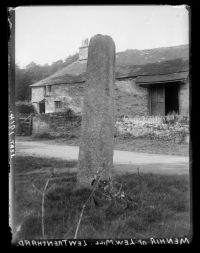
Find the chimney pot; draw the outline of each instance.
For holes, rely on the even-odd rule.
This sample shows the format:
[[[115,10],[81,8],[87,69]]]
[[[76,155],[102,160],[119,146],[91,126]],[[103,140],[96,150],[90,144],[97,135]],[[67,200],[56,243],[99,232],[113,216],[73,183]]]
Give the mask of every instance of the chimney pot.
[[[79,49],[79,61],[82,61],[87,60],[88,56],[88,48],[89,42],[88,38],[84,40],[82,40],[82,45]]]

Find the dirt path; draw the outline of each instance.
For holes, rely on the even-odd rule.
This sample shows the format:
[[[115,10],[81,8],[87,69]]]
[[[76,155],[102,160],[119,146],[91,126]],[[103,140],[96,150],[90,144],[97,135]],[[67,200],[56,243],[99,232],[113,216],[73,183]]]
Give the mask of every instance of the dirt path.
[[[128,172],[132,171],[138,168],[142,168],[142,171],[147,172],[157,172],[167,174],[187,174],[189,171],[189,158],[184,156],[178,156],[142,153],[124,151],[114,150],[114,160],[115,168],[120,171],[121,166],[119,165],[123,163],[123,172],[124,169]],[[75,146],[66,146],[59,144],[49,144],[37,141],[22,141],[16,140],[16,155],[29,155],[34,156],[54,158],[66,160],[78,160],[78,155],[79,147]]]

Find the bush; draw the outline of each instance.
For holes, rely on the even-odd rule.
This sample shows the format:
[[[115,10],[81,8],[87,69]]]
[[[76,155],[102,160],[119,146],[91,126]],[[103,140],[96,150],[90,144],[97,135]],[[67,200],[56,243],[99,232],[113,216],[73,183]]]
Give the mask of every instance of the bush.
[[[19,101],[15,103],[16,114],[23,114],[27,115],[36,113],[34,106],[29,102],[25,101]]]
[[[189,125],[189,117],[176,114],[169,114],[163,117],[162,118],[162,122],[165,124],[173,124],[180,123],[184,124]]]
[[[36,133],[32,135],[34,136],[31,137],[38,139],[36,138],[41,139],[52,139],[56,138],[49,133],[49,132],[44,132],[40,133]]]
[[[158,116],[149,116],[147,117],[143,116],[141,117],[139,116],[132,118],[125,117],[118,119],[115,126],[116,130],[116,136],[122,136],[125,138],[130,137],[134,138],[143,137],[147,137],[151,139],[169,140],[173,140],[177,142],[177,140],[181,143],[189,133],[189,121],[187,117],[176,115],[168,115],[164,117]]]

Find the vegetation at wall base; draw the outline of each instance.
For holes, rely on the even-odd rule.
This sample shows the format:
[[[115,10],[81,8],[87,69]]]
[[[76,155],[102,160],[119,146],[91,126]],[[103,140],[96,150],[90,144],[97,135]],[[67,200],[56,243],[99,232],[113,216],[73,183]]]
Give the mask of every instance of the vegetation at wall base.
[[[114,137],[118,139],[131,140],[141,138],[150,140],[155,141],[153,140],[164,141],[168,141],[180,144],[189,142],[189,118],[185,116],[174,114],[164,116],[138,116],[131,118],[127,116],[120,117],[116,119],[115,130]],[[75,138],[79,138],[80,133],[81,129],[81,115],[76,115],[70,108],[65,112],[46,114],[41,114],[36,116],[41,120],[48,123],[50,126],[50,130],[42,132],[35,133],[33,137],[45,139],[58,138],[69,138],[67,139]],[[67,121],[72,121],[71,125],[69,124],[65,131],[61,131],[53,129],[51,132],[51,119],[49,119],[49,115],[58,115]]]
[[[35,114],[36,112],[34,108],[34,107],[31,102],[27,101],[17,101],[15,104],[15,108],[16,114],[17,116]]]
[[[116,122],[115,128],[116,126],[115,136],[120,136],[126,138],[124,139],[131,138],[138,138],[138,137],[154,139],[159,140],[173,140],[178,143],[185,142],[186,138],[189,134],[189,121],[188,117],[180,115],[174,114],[170,114],[166,116],[137,116],[133,118],[126,116],[119,118]]]

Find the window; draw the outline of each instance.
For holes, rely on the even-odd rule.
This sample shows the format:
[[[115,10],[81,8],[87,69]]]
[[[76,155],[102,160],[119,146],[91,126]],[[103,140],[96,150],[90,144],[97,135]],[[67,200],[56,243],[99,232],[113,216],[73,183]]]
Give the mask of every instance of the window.
[[[55,109],[57,109],[62,108],[62,104],[61,101],[55,101]]]
[[[44,96],[50,96],[51,94],[51,86],[49,85],[47,86],[45,86],[44,89]]]

